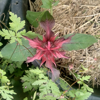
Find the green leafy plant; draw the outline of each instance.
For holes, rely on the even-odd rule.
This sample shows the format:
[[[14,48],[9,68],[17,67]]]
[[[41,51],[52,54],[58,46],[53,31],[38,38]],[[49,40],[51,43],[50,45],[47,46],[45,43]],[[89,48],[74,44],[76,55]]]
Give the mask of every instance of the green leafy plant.
[[[0,93],[1,97],[0,95],[0,100],[4,99],[8,100],[12,100],[13,98],[12,94],[13,95],[16,94],[13,90],[9,89],[13,87],[8,85],[10,85],[10,80],[5,76],[6,72],[0,69],[0,85],[1,83],[0,89]]]
[[[21,70],[21,66],[23,62],[13,62],[9,64],[8,69],[10,72],[12,74],[16,68],[20,68]]]
[[[13,14],[15,13],[10,12],[9,15],[10,13],[10,19],[12,22],[10,24],[10,30],[2,29],[2,31],[0,31],[0,35],[6,39],[9,39],[10,41],[10,43],[12,43],[16,41],[18,41],[18,43],[22,44],[21,39],[22,35],[20,34],[23,33],[24,30],[20,32],[18,31],[21,30],[23,27],[24,29],[25,21],[21,21],[21,19],[16,17],[18,16]]]
[[[55,59],[58,58],[69,58],[65,56],[66,51],[77,50],[84,49],[90,46],[98,40],[96,38],[90,35],[80,33],[76,34],[69,34],[59,38],[59,37],[55,35],[52,29],[55,23],[55,21],[53,17],[52,7],[57,5],[59,1],[57,0],[56,1],[52,0],[42,0],[43,5],[40,7],[47,9],[48,9],[48,11],[46,10],[42,12],[35,12],[27,11],[27,15],[26,16],[28,20],[34,27],[38,27],[39,23],[45,32],[46,30],[46,34],[42,36],[36,33],[31,31],[27,32],[25,31],[27,30],[23,29],[25,25],[25,21],[21,21],[21,20],[17,15],[10,12],[10,18],[11,22],[9,24],[10,28],[8,29],[3,29],[0,31],[0,35],[9,41],[8,42],[1,50],[0,55],[0,56],[2,60],[0,64],[1,64],[0,69],[0,99],[12,100],[13,98],[12,94],[17,94],[12,90],[12,86],[10,86],[10,78],[12,82],[13,81],[18,80],[18,82],[20,77],[22,83],[23,91],[28,93],[31,94],[31,98],[31,99],[36,100],[34,99],[41,100],[57,100],[55,99],[67,100],[71,99],[76,100],[84,100],[88,98],[94,90],[84,83],[89,80],[90,76],[82,76],[78,75],[76,83],[77,82],[80,86],[81,84],[81,88],[77,89],[73,89],[72,85],[69,85],[64,79],[60,78],[59,77],[60,72],[54,67],[56,66]],[[42,66],[44,62],[45,63],[45,67],[47,67],[47,69],[45,68],[40,68],[42,69],[36,68],[31,67],[33,66],[27,64],[27,68],[22,68],[22,62],[26,61],[28,63],[33,61],[35,60],[42,60],[41,64],[39,65]],[[52,80],[48,78],[47,74],[48,70],[48,67],[51,70],[52,74]],[[28,100],[29,99],[25,94],[24,100]],[[22,71],[16,70],[16,68],[18,68],[22,69]],[[0,46],[2,46],[2,44],[0,41]],[[6,72],[7,74],[9,76],[6,76]],[[28,66],[30,67],[29,69]]]
[[[88,99],[89,96],[94,92],[92,88],[91,88],[86,84],[85,83],[85,82],[89,82],[88,81],[90,77],[91,76],[86,76],[80,77],[82,76],[75,74],[77,75],[75,75],[77,79],[76,82],[72,83],[72,85],[70,85],[66,82],[60,78],[60,83],[59,83],[62,88],[64,91],[65,92],[63,92],[61,97],[66,98],[66,100],[71,100],[69,99],[74,100],[84,100]],[[79,83],[77,84],[81,85],[80,88],[77,89],[75,86],[71,86],[75,84],[75,83]]]
[[[80,81],[76,82],[81,85],[82,85],[80,89],[73,89],[66,93],[67,95],[68,96],[69,96],[75,99],[76,100],[83,100],[88,99],[89,96],[93,93],[93,89],[88,86],[88,85],[84,83],[84,81],[88,81],[90,77],[91,76],[84,76],[77,79]]]
[[[61,78],[58,79],[60,80],[56,83],[58,84],[56,84],[49,79],[48,78],[45,73],[46,73],[43,68],[39,69],[37,68],[35,69],[31,69],[27,71],[26,70],[26,75],[25,75],[21,78],[24,82],[23,81],[23,86],[24,92],[28,91],[32,90],[30,91],[34,90],[35,96],[35,97],[33,95],[33,98],[36,98],[38,97],[37,93],[38,95],[39,93],[39,100],[43,99],[50,100],[62,99],[60,100],[68,100],[72,98],[72,100],[84,100],[88,98],[93,92],[93,89],[88,86],[88,85],[84,83],[84,81],[88,81],[90,77],[91,76],[86,76],[80,77],[82,76],[78,77],[78,81],[79,80],[77,83],[83,86],[80,87],[82,88],[76,89],[75,89],[72,87],[65,81]],[[62,89],[59,90],[58,86],[60,86]],[[38,90],[39,87],[39,91]],[[36,92],[37,90],[38,92]]]
[[[37,90],[37,86],[35,86],[35,87],[31,84],[38,79],[38,74],[37,76],[33,73],[30,71],[34,69],[31,69],[26,71],[26,75],[25,75],[22,77],[20,78],[24,81],[22,86],[23,86],[24,93],[25,92],[33,90],[32,89],[32,88],[36,88]]]
[[[52,80],[55,80],[58,76],[59,78],[59,71],[55,69],[53,65],[57,66],[56,65],[56,64],[54,60],[56,58],[67,58],[67,59],[69,58],[65,56],[65,50],[69,51],[73,50],[86,49],[84,48],[88,47],[94,43],[97,42],[96,38],[90,35],[84,34],[72,34],[66,35],[60,38],[57,37],[57,40],[55,34],[53,33],[51,29],[52,29],[55,23],[55,21],[53,17],[49,12],[50,11],[45,11],[43,15],[40,20],[40,24],[42,28],[46,31],[46,34],[44,35],[42,40],[39,39],[41,38],[37,38],[31,39],[28,37],[24,36],[24,38],[28,40],[30,45],[32,48],[36,48],[36,52],[38,53],[32,57],[28,57],[26,62],[28,63],[34,61],[35,59],[39,60],[42,59],[41,65],[40,66],[45,62],[46,68],[47,66],[50,70],[51,68],[52,74]]]
[[[37,12],[27,11],[26,17],[32,26],[33,24],[34,27],[38,27],[39,25],[40,20],[42,17],[45,11],[41,12]],[[42,0],[42,4],[44,4],[40,7],[47,9],[50,9],[51,13],[52,15],[53,13],[52,9],[54,5],[55,7],[59,2],[59,0],[53,1],[55,0]]]
[[[31,69],[27,71],[26,70],[26,75],[21,78],[24,82],[23,81],[23,86],[24,92],[26,92],[32,90],[32,88],[36,90],[37,89],[39,88],[39,99],[45,99],[49,100],[46,98],[50,97],[55,99],[60,97],[61,93],[57,85],[49,79],[48,78],[46,75],[43,74],[45,73],[44,70],[36,68],[37,69]]]

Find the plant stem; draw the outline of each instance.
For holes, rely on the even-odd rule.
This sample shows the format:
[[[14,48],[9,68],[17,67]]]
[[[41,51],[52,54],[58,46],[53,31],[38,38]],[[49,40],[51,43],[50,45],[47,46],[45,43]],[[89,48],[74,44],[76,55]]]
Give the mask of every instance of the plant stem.
[[[9,31],[9,29],[5,24],[5,22],[4,24],[1,20],[0,23],[2,23]]]
[[[32,56],[33,56],[32,52],[26,47],[23,45],[22,46],[24,47],[29,51]]]
[[[10,60],[13,55],[18,45],[16,43],[16,46],[10,58]],[[6,70],[7,66],[6,64],[6,67],[3,69]]]

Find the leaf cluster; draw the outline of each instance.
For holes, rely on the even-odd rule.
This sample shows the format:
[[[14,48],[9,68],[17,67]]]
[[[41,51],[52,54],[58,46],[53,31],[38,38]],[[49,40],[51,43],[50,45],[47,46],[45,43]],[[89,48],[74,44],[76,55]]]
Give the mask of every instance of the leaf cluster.
[[[35,69],[31,69],[27,71],[26,70],[26,75],[25,75],[21,78],[24,82],[23,81],[23,86],[24,92],[29,91],[35,89],[35,91],[39,88],[39,90],[36,94],[35,92],[35,98],[36,98],[38,93],[39,95],[39,100],[55,100],[60,98],[62,94],[64,94],[64,98],[60,99],[62,100],[66,100],[64,99],[68,100],[65,98],[71,98],[77,100],[84,100],[88,98],[93,92],[93,89],[88,86],[88,85],[84,83],[84,81],[88,81],[90,77],[91,76],[87,76],[79,77],[79,76],[77,77],[81,80],[77,82],[82,85],[80,89],[75,89],[71,88],[69,84],[63,80],[64,79],[59,78],[59,81],[56,85],[52,80],[48,79],[48,78],[45,74],[46,70],[45,72],[43,67],[42,69],[37,68]],[[65,94],[63,91],[62,90],[68,91]],[[61,91],[60,89],[59,91],[58,84],[60,88],[61,86]]]
[[[85,91],[85,90],[81,88],[82,89],[78,89],[74,90],[76,89],[70,90],[71,91],[67,92],[67,96],[68,96],[74,99],[75,100],[84,100],[88,99],[88,98],[91,94],[91,92]]]
[[[23,62],[13,62],[9,64],[8,69],[10,72],[10,74],[12,74],[16,68],[20,68],[21,70],[21,66]]]
[[[89,96],[93,93],[93,89],[88,86],[88,85],[84,83],[84,81],[88,81],[90,77],[91,76],[82,76],[84,77],[80,77],[78,82],[77,83],[81,85],[82,85],[80,89],[72,89],[67,92],[66,95],[70,97],[75,98],[75,100],[83,100],[88,99]],[[78,75],[78,77],[79,77],[79,76]]]
[[[0,29],[0,35],[6,39],[9,39],[10,41],[10,43],[12,43],[16,41],[17,41],[21,44],[22,44],[21,39],[22,35],[20,34],[26,31],[24,30],[20,32],[20,30],[24,28],[25,22],[26,21],[21,21],[20,17],[17,17],[17,15],[11,12],[9,13],[10,15],[10,19],[12,22],[10,24],[10,29],[9,30],[5,29],[2,29],[2,32]]]
[[[0,70],[0,82],[3,84],[5,84],[9,82],[10,80],[5,76],[6,72],[1,69]]]
[[[52,100],[56,100],[56,98],[59,98],[61,94],[61,93],[58,87],[52,80],[48,79],[48,77],[44,75],[44,73],[41,69],[41,72],[37,67],[37,69],[32,71],[32,72],[37,74],[38,76],[39,74],[39,79],[35,81],[32,85],[39,85],[39,90],[40,92],[39,99],[43,99],[50,100],[51,99]]]
[[[13,87],[9,86],[10,84],[10,80],[5,76],[6,72],[0,69],[0,81],[1,85],[0,88],[0,92],[1,98],[8,100],[12,100],[13,98],[13,96],[11,95],[16,94],[13,90],[9,89]]]
[[[57,100],[55,99],[58,98],[59,98],[61,94],[61,93],[57,85],[49,79],[48,78],[45,74],[44,69],[43,70],[38,68],[35,69],[31,69],[27,71],[26,70],[26,75],[25,75],[21,78],[24,82],[23,83],[23,88],[24,92],[25,92],[35,89],[35,90],[39,88],[39,98],[40,100],[43,99],[50,100],[50,99],[47,98],[51,98],[51,100]]]
[[[39,87],[37,86],[33,86],[32,83],[38,79],[38,76],[35,76],[37,75],[31,72],[33,69],[29,69],[31,70],[26,70],[25,73],[27,74],[22,77],[21,78],[22,82],[23,81],[22,87],[23,85],[23,90],[24,92],[31,91],[33,88],[36,89]]]
[[[30,23],[32,25],[35,27],[38,27],[39,25],[40,19],[44,16],[42,15],[46,12],[45,11],[41,12],[37,12],[27,11],[26,17],[27,19]],[[52,7],[57,5],[59,2],[59,0],[42,0],[42,4],[44,4],[40,7],[47,9],[52,9]],[[52,11],[51,12],[52,14]]]
[[[13,90],[9,90],[7,86],[1,86],[0,89],[0,93],[3,99],[10,100],[14,99],[13,98],[12,94],[13,95],[16,94]]]

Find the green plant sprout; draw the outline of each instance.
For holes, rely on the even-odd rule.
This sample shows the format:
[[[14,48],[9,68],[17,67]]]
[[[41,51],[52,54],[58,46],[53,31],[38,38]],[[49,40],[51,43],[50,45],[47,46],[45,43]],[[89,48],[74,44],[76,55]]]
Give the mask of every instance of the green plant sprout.
[[[43,5],[41,7],[46,9],[50,9],[51,14],[53,15],[53,9],[52,11],[53,6],[56,6],[59,2],[59,0],[54,1],[56,0],[42,0]]]

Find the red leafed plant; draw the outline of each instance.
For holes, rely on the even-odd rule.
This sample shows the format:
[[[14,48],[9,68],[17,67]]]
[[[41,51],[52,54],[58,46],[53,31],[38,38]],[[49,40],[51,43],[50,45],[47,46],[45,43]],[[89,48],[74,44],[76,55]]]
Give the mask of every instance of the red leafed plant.
[[[54,64],[56,67],[55,58],[69,58],[65,56],[65,53],[67,53],[61,50],[62,46],[62,44],[67,43],[69,43],[73,35],[66,39],[62,38],[60,38],[56,40],[56,37],[54,33],[51,29],[52,29],[55,23],[55,22],[54,18],[50,15],[48,11],[47,11],[41,19],[40,24],[42,28],[46,31],[46,34],[43,36],[43,40],[38,39],[40,38],[31,39],[25,36],[23,37],[26,38],[29,42],[29,43],[32,48],[36,48],[37,49],[36,54],[36,55],[32,57],[28,57],[26,62],[29,63],[29,62],[33,62],[35,59],[39,60],[43,59],[42,60],[40,67],[45,61],[47,63],[45,64],[46,66],[47,67],[51,69],[53,77],[52,75],[52,78],[53,80],[59,76],[59,72],[58,70],[54,68]],[[47,17],[45,20],[44,16]]]
[[[83,36],[83,39],[79,38],[82,37],[82,35],[77,35],[77,36],[74,34],[66,38],[63,37],[61,38],[56,39],[56,37],[53,31],[51,30],[53,27],[55,23],[55,21],[54,18],[52,17],[52,15],[50,15],[50,13],[48,11],[45,12],[40,21],[40,24],[41,26],[46,31],[46,34],[43,36],[43,40],[41,40],[38,37],[37,38],[31,39],[25,36],[22,36],[29,41],[29,43],[32,48],[36,48],[37,51],[36,51],[36,54],[33,57],[28,57],[26,62],[29,63],[29,62],[33,62],[36,58],[37,60],[42,60],[40,67],[44,62],[46,67],[48,67],[49,69],[51,69],[51,72],[52,72],[52,80],[55,80],[56,78],[59,77],[60,72],[56,68],[54,68],[54,64],[56,67],[55,58],[67,58],[68,59],[68,57],[65,56],[65,54],[66,52],[62,49],[62,45],[64,44],[65,45],[65,51],[67,46],[67,44],[70,46],[69,44],[71,44],[71,42],[73,47],[70,48],[73,50],[73,47],[74,47],[74,49],[77,49],[78,48],[79,49],[79,48],[82,49],[90,45],[91,45],[91,42],[87,43],[87,45],[85,44],[84,45],[80,45],[81,41],[82,41],[82,44],[83,44],[83,41],[85,37],[85,39],[89,40],[89,38],[86,37],[90,37],[91,39],[90,40],[93,39],[93,37],[91,38],[91,36]],[[74,39],[72,40],[72,37],[76,36],[75,38],[77,39],[77,40]],[[79,45],[78,46],[76,44],[78,44],[78,42],[79,42]],[[79,41],[77,41],[78,39]],[[76,48],[76,47],[78,47]],[[76,42],[75,41],[76,41]],[[86,42],[86,41],[85,41]],[[88,41],[87,41],[88,42]],[[95,41],[96,42],[96,41]],[[66,44],[66,45],[65,45]],[[46,62],[46,63],[45,63]]]

